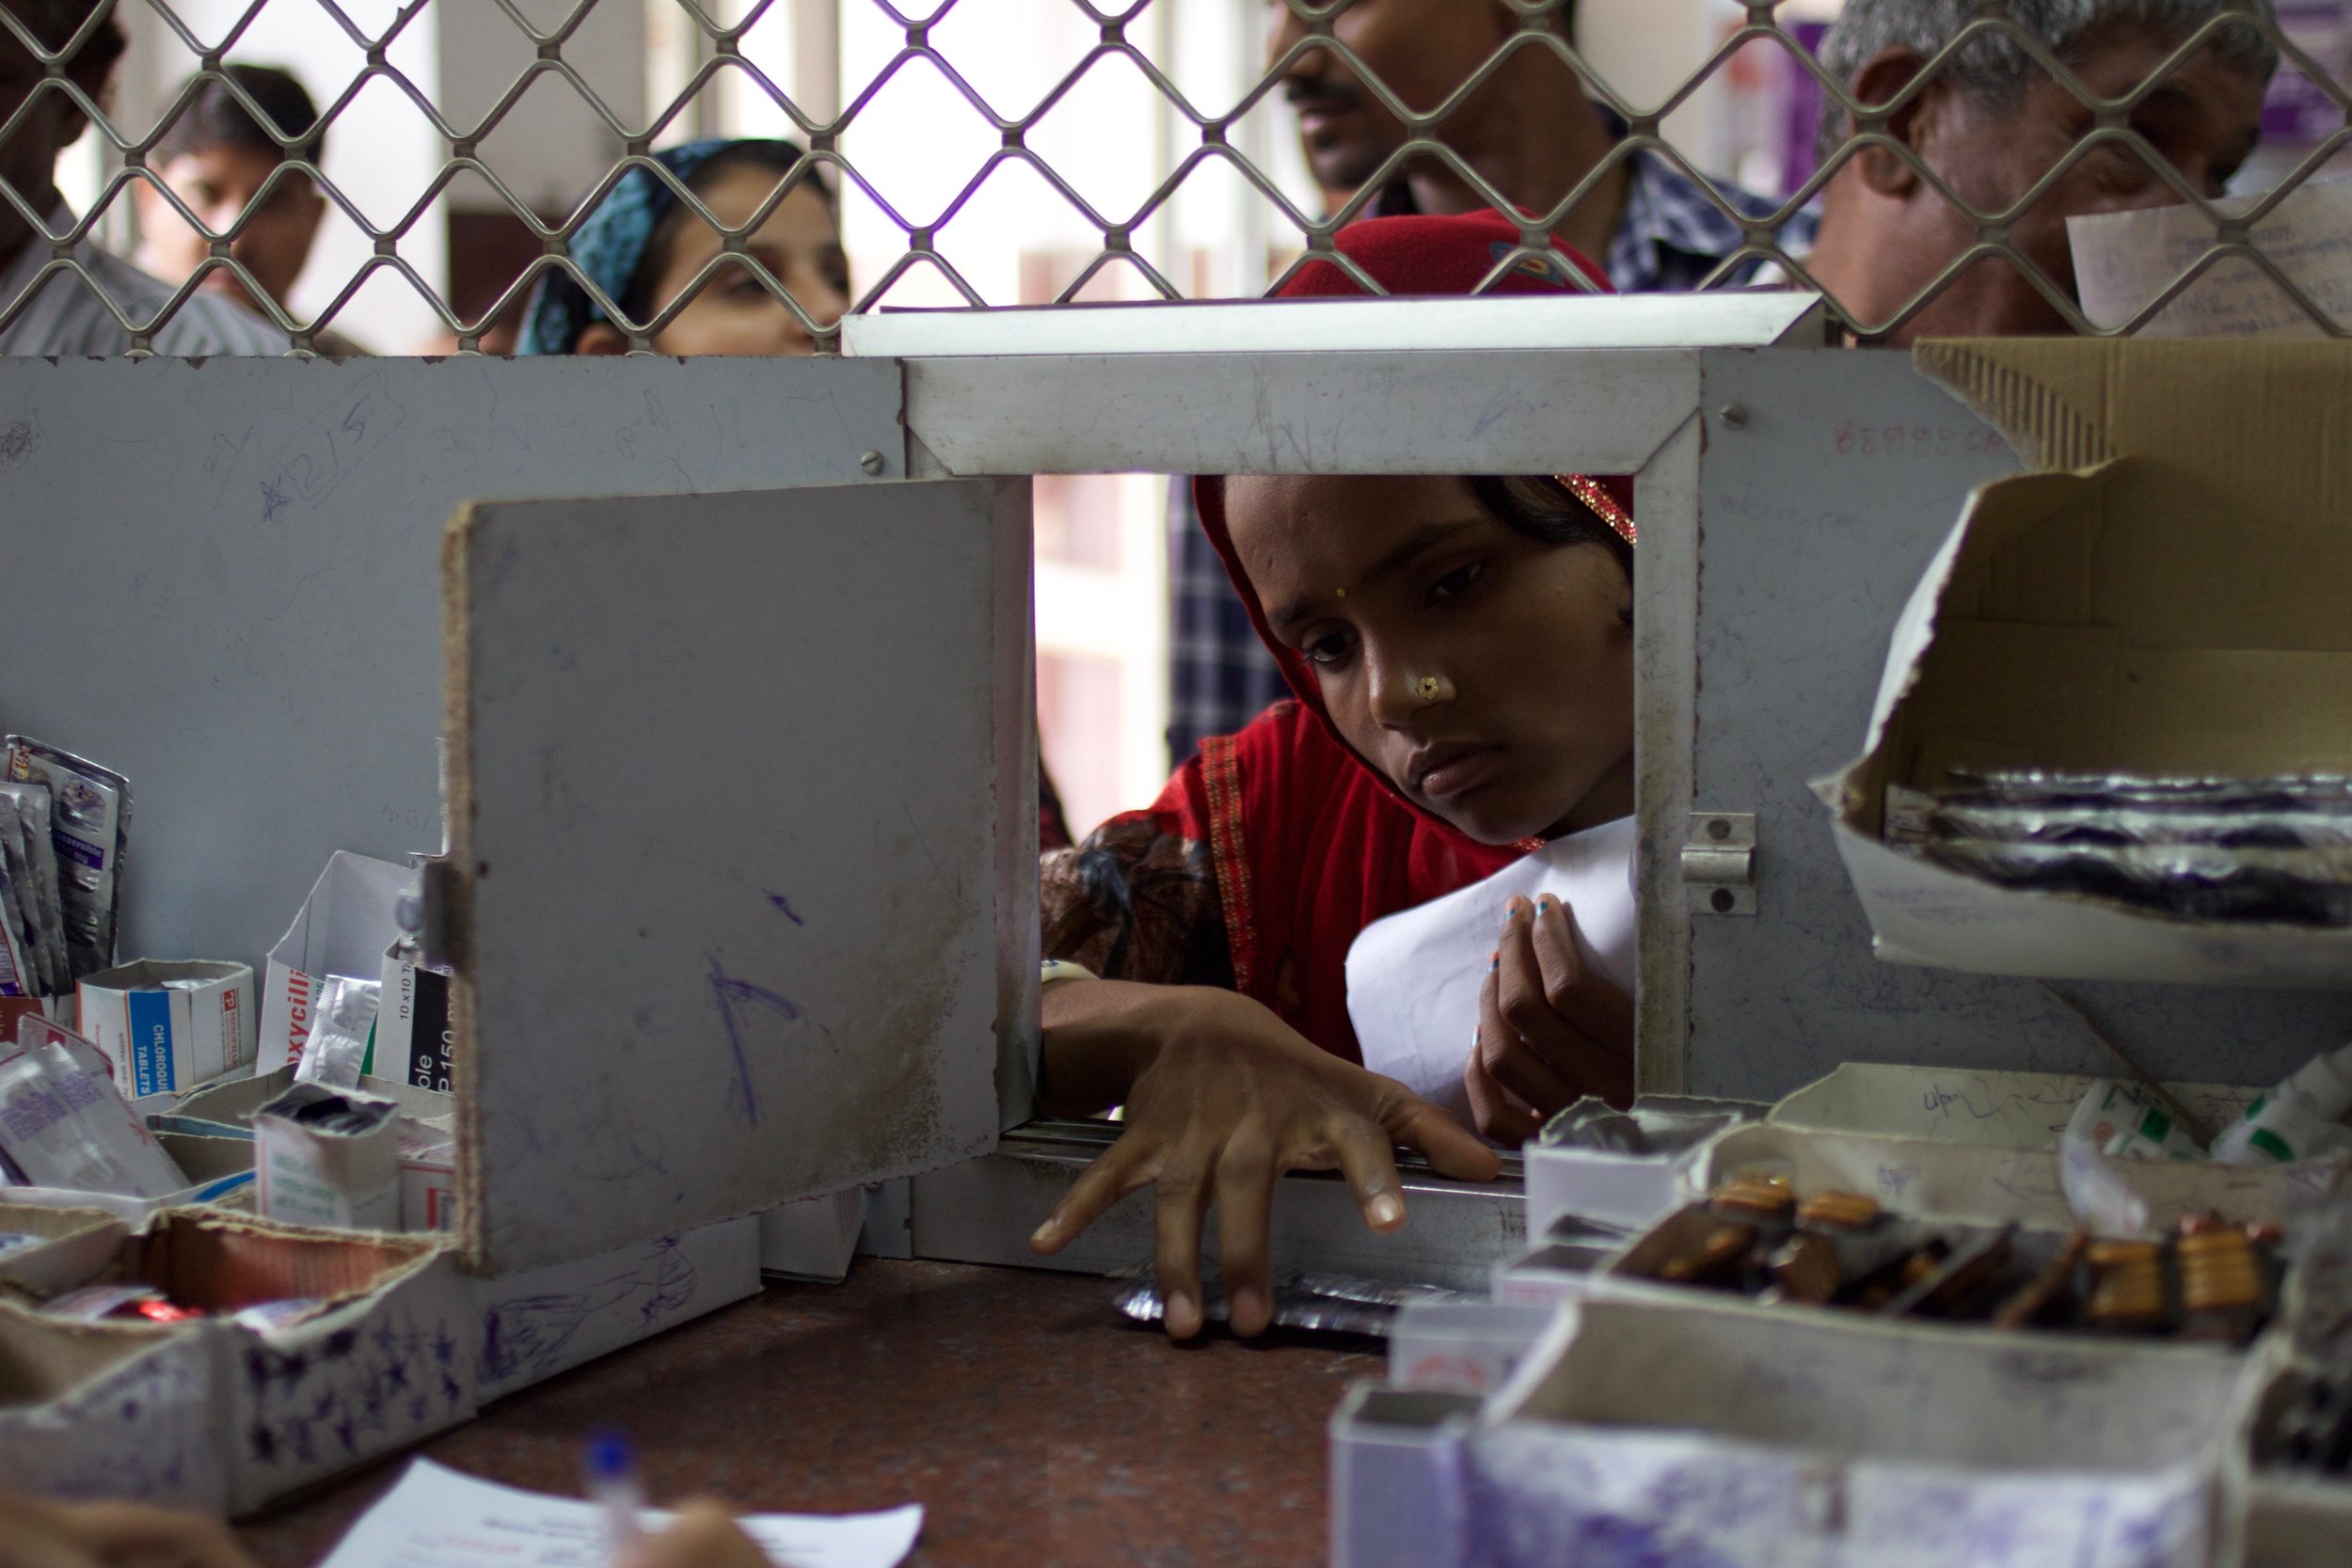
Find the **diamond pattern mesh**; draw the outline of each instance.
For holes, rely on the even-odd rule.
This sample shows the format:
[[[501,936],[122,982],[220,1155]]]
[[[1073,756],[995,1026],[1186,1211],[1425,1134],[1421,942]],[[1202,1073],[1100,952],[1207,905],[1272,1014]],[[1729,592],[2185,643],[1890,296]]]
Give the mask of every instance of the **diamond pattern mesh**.
[[[247,57],[241,44],[266,11],[297,7],[319,13],[346,42],[355,69],[319,108],[329,135],[357,103],[396,94],[441,150],[438,169],[392,209],[341,189],[302,146],[293,146],[271,184],[213,239],[212,261],[267,296],[229,248],[280,182],[307,175],[368,242],[367,255],[309,320],[268,307],[300,353],[377,273],[405,279],[465,351],[548,269],[567,269],[641,348],[736,258],[722,253],[686,292],[636,321],[575,266],[566,247],[600,195],[630,166],[651,169],[700,220],[724,230],[711,211],[647,155],[702,124],[716,93],[748,104],[811,152],[772,199],[810,178],[856,195],[895,236],[896,254],[858,281],[857,309],[871,307],[919,268],[972,306],[1005,304],[967,276],[943,240],[986,191],[1017,178],[1050,189],[1089,236],[1092,254],[1056,281],[1055,301],[1072,302],[1109,269],[1128,269],[1135,293],[1172,299],[1218,291],[1156,261],[1138,237],[1192,189],[1239,181],[1266,245],[1265,285],[1320,256],[1378,289],[1331,246],[1335,229],[1365,212],[1380,187],[1417,160],[1435,160],[1499,211],[1506,198],[1437,136],[1436,131],[1520,50],[1549,51],[1628,133],[1553,210],[1524,220],[1522,248],[1497,261],[1492,277],[1549,248],[1547,233],[1628,159],[1654,153],[1693,179],[1745,241],[1708,279],[1720,287],[1769,261],[1798,283],[1814,284],[1803,257],[1783,251],[1774,235],[1863,148],[1883,148],[1943,195],[1976,234],[1915,295],[1882,320],[1861,320],[1833,297],[1832,308],[1866,341],[1893,334],[1985,258],[2006,260],[2079,332],[2137,332],[2216,265],[2237,259],[2261,271],[2325,333],[2347,330],[2253,240],[2267,216],[2346,144],[2352,97],[2296,35],[2265,11],[2227,11],[2205,22],[2128,94],[2104,101],[1994,5],[1929,62],[1919,81],[1934,80],[1973,39],[2005,33],[2086,109],[2089,121],[2071,150],[2007,210],[1977,211],[1884,126],[1895,104],[1866,108],[1824,71],[1771,3],[1747,3],[1688,77],[1661,101],[1642,101],[1612,85],[1550,22],[1556,0],[1507,0],[1520,29],[1443,101],[1417,113],[1333,29],[1351,0],[1285,0],[1303,35],[1269,62],[1256,25],[1230,30],[1254,85],[1222,103],[1184,88],[1170,71],[1167,8],[1206,0],[1140,0],[1122,8],[1069,0],[1069,24],[1035,45],[1047,85],[1024,106],[960,64],[959,46],[988,32],[993,0],[942,0],[928,10],[895,0],[838,0],[830,37],[854,26],[889,35],[877,65],[837,82],[838,110],[815,114],[761,66],[746,40],[794,22],[787,0],[564,0],[561,8],[512,0],[251,0],[226,31],[199,32],[167,0],[109,0],[61,47],[48,50],[4,0],[0,23],[39,62],[44,76],[0,126],[0,144],[26,132],[48,95],[61,94],[92,121],[110,166],[96,199],[67,234],[51,234],[30,194],[0,180],[3,199],[70,272],[91,281],[70,249],[148,181],[194,226],[199,214],[151,173],[147,156],[195,90],[194,82],[147,126],[122,124],[68,71],[72,59],[112,18],[177,45],[199,80],[220,80],[251,114],[262,112],[221,66]],[[2224,210],[2186,180],[2131,121],[2131,111],[2231,25],[2255,26],[2276,46],[2318,134],[2250,211]],[[2132,319],[2102,327],[2087,320],[2068,289],[2013,244],[2014,222],[2085,160],[2120,151],[2138,160],[2211,226],[2211,239]],[[1760,49],[1777,51],[1860,126],[1767,216],[1748,215],[1709,187],[1664,124]],[[1253,121],[1280,93],[1283,68],[1314,49],[1336,55],[1407,135],[1347,204],[1327,215],[1285,191]],[[521,68],[480,114],[457,117],[398,63],[405,39],[438,5],[498,12]],[[539,251],[495,299],[461,317],[416,257],[453,192],[524,224]],[[515,188],[489,152],[508,123],[580,104],[617,153],[601,181],[549,218],[543,193]],[[1087,133],[1079,106],[1155,94],[1173,131],[1123,190],[1057,168],[1054,150]],[[578,43],[601,8],[648,36],[663,28],[689,46],[660,102],[614,105],[611,71],[581,69]],[[922,147],[930,204],[919,207],[861,166],[859,147],[883,129]],[[764,263],[739,258],[827,353],[837,348],[837,325],[812,313]],[[105,301],[138,347],[196,289],[188,277],[154,319],[137,320]],[[1260,277],[1244,277],[1223,293],[1255,293]],[[0,327],[26,307],[0,298]],[[942,117],[943,92],[961,109]]]

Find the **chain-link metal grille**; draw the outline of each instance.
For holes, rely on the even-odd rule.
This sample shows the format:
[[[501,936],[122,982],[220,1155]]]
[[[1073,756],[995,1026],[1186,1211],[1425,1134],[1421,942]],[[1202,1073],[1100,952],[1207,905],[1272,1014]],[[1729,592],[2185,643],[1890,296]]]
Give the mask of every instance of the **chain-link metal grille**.
[[[1947,260],[1892,309],[1872,313],[1829,291],[1841,319],[1865,341],[1896,335],[1988,260],[2012,268],[2066,325],[2083,333],[2139,331],[2217,267],[2242,261],[2268,279],[2321,332],[2347,330],[2259,241],[2267,220],[2352,138],[2341,60],[2315,55],[2295,1],[2234,0],[2181,34],[2141,80],[2104,97],[1997,0],[1990,0],[1890,102],[1864,104],[1824,68],[1777,5],[1720,0],[1680,85],[1653,101],[1618,89],[1560,26],[1561,0],[1476,0],[1512,12],[1501,47],[1436,102],[1409,103],[1351,42],[1347,11],[1395,0],[1143,0],[1121,8],[1056,0],[1057,28],[1010,45],[1035,82],[983,83],[973,58],[1006,59],[1015,0],[946,0],[928,10],[886,0],[252,0],[209,28],[184,14],[198,0],[0,0],[0,24],[33,62],[0,90],[0,148],[37,136],[60,98],[92,123],[87,201],[63,233],[34,190],[0,180],[0,242],[21,221],[48,270],[99,288],[80,245],[102,235],[127,244],[132,186],[145,182],[209,243],[209,254],[151,317],[100,293],[138,353],[215,269],[232,274],[302,353],[327,328],[358,327],[363,290],[405,284],[460,352],[479,349],[550,270],[569,272],[636,348],[651,347],[703,292],[744,267],[824,353],[837,347],[836,322],[808,307],[744,242],[797,187],[819,181],[864,229],[854,308],[911,298],[987,306],[1103,297],[1248,296],[1323,258],[1379,291],[1331,241],[1411,171],[1437,174],[1520,222],[1521,246],[1497,260],[1490,280],[1554,249],[1551,235],[1642,159],[1678,172],[1739,237],[1698,286],[1744,284],[1766,263],[1800,286],[1821,284],[1788,230],[1856,159],[1876,152],[1942,197],[1960,230]],[[269,15],[296,8],[337,38],[345,63],[317,95],[329,136],[362,106],[403,113],[428,157],[405,201],[363,200],[296,135],[277,137],[287,156],[234,219],[212,229],[151,156],[203,83],[215,83],[266,125],[266,112],[223,67],[252,58]],[[2071,285],[2017,243],[2019,222],[2099,157],[2134,159],[2210,228],[2210,240],[2126,321],[2090,322]],[[1893,127],[1975,44],[2004,37],[2084,112],[2072,144],[1998,211],[1979,209]],[[2135,119],[2230,31],[2247,27],[2277,50],[2307,132],[2253,205],[2224,202],[2175,166]],[[1529,50],[1550,55],[1623,130],[1612,147],[1549,211],[1528,214],[1448,140],[1447,128]],[[1762,68],[1832,105],[1853,133],[1764,206],[1738,203],[1713,183],[1671,124]],[[631,167],[644,169],[725,241],[679,293],[634,316],[573,258],[570,245],[597,203]],[[1285,71],[1317,51],[1342,64],[1401,137],[1355,193],[1326,212],[1280,143],[1298,135],[1279,107]],[[357,259],[298,315],[272,296],[232,248],[284,183],[315,181]],[[800,140],[809,156],[734,230],[650,154],[691,134],[723,128],[730,114]],[[1013,183],[1050,194],[1088,240],[1044,268],[988,260],[973,214]],[[560,108],[606,168],[553,203],[503,168],[499,143]],[[448,214],[459,199],[507,225],[530,255],[493,293],[460,310],[443,257],[461,242]],[[463,112],[413,65],[423,33],[437,26],[443,62],[474,54],[448,40],[459,24],[522,61],[485,105]],[[74,62],[120,26],[158,77],[176,59],[186,84],[135,116]],[[1135,110],[1118,179],[1084,181],[1060,166],[1087,140],[1081,118],[1115,102]],[[1224,266],[1207,265],[1184,243],[1184,204],[1215,186]],[[618,25],[639,49],[599,47],[643,71],[584,69],[590,29]],[[1214,39],[1189,41],[1187,8],[1221,8]],[[922,171],[919,201],[878,171],[893,159]],[[0,331],[31,306],[29,289],[0,302]],[[1267,50],[1284,5],[1295,21],[1288,45]],[[795,48],[791,80],[771,69],[785,39]]]

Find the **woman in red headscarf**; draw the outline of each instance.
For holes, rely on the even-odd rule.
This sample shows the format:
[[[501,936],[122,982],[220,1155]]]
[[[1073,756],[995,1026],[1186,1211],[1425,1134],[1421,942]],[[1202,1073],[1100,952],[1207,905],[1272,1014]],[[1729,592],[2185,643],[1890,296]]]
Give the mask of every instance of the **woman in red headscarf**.
[[[1076,971],[1045,986],[1041,1103],[1059,1115],[1126,1105],[1124,1136],[1071,1190],[1033,1241],[1056,1252],[1126,1192],[1157,1184],[1159,1275],[1169,1333],[1186,1338],[1201,1324],[1197,1255],[1202,1213],[1216,1196],[1232,1323],[1254,1334],[1271,1318],[1265,1246],[1274,1180],[1289,1168],[1342,1169],[1375,1229],[1393,1230],[1405,1218],[1391,1145],[1417,1147],[1445,1174],[1483,1180],[1499,1169],[1493,1150],[1440,1107],[1363,1066],[1347,1006],[1347,954],[1369,926],[1482,882],[1549,841],[1626,817],[1632,812],[1631,521],[1621,482],[1544,477],[1314,476],[1199,481],[1202,521],[1296,694],[1235,736],[1208,740],[1149,810],[1119,816],[1043,866],[1044,952]],[[1479,1041],[1459,1070],[1481,1130],[1512,1143],[1579,1092],[1631,1093],[1631,1004],[1580,955],[1573,912],[1556,900],[1515,898],[1496,915],[1499,947],[1478,1000]],[[1337,248],[1392,294],[1465,294],[1521,247],[1518,226],[1488,214],[1370,220],[1341,230]],[[1521,256],[1502,277],[1500,293],[1556,293],[1577,287],[1549,257]],[[1300,271],[1284,295],[1361,293],[1341,267],[1320,261]]]

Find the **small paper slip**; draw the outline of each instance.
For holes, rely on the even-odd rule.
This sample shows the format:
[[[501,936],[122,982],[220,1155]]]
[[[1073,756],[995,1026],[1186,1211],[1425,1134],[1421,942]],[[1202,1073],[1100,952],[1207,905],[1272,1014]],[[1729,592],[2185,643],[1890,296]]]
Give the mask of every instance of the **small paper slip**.
[[[540,1494],[485,1481],[421,1458],[413,1461],[396,1486],[353,1526],[320,1568],[606,1568],[608,1553],[602,1509],[588,1501]],[[880,1513],[827,1516],[778,1514],[742,1516],[738,1523],[780,1568],[896,1568],[913,1549],[924,1519],[920,1504]],[[672,1516],[664,1511],[646,1510],[643,1516],[647,1533],[660,1529]]]
[[[2094,325],[2109,328],[2128,320],[2199,260],[2216,241],[2216,227],[2192,206],[2172,206],[2069,217],[2068,226],[2082,309]],[[2352,178],[2310,182],[2282,198],[2249,233],[2249,244],[2267,257],[2323,311],[2341,323],[2352,324]],[[2215,262],[2141,329],[2141,337],[2222,336],[2311,338],[2326,336],[2321,327],[2254,262],[2235,257]],[[2237,198],[2215,203],[2223,214],[2241,216],[2256,204],[2256,198]]]

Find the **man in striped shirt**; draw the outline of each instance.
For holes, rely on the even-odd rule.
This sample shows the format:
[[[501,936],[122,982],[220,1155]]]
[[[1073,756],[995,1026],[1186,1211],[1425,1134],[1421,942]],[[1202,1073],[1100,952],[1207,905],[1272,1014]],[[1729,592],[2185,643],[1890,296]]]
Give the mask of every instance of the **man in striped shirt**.
[[[87,117],[60,85],[41,89],[46,71],[5,20],[0,20],[0,124],[32,99],[31,111],[0,149],[0,355],[114,356],[144,348],[171,356],[283,354],[289,341],[270,325],[225,302],[192,293],[165,323],[155,321],[175,291],[99,247],[86,232],[73,238],[77,221],[55,185],[56,159],[87,128]],[[102,0],[0,0],[0,8],[47,51],[61,51],[90,22]],[[90,29],[65,67],[70,80],[93,101],[103,101],[109,77],[125,46],[126,39],[110,14]]]

